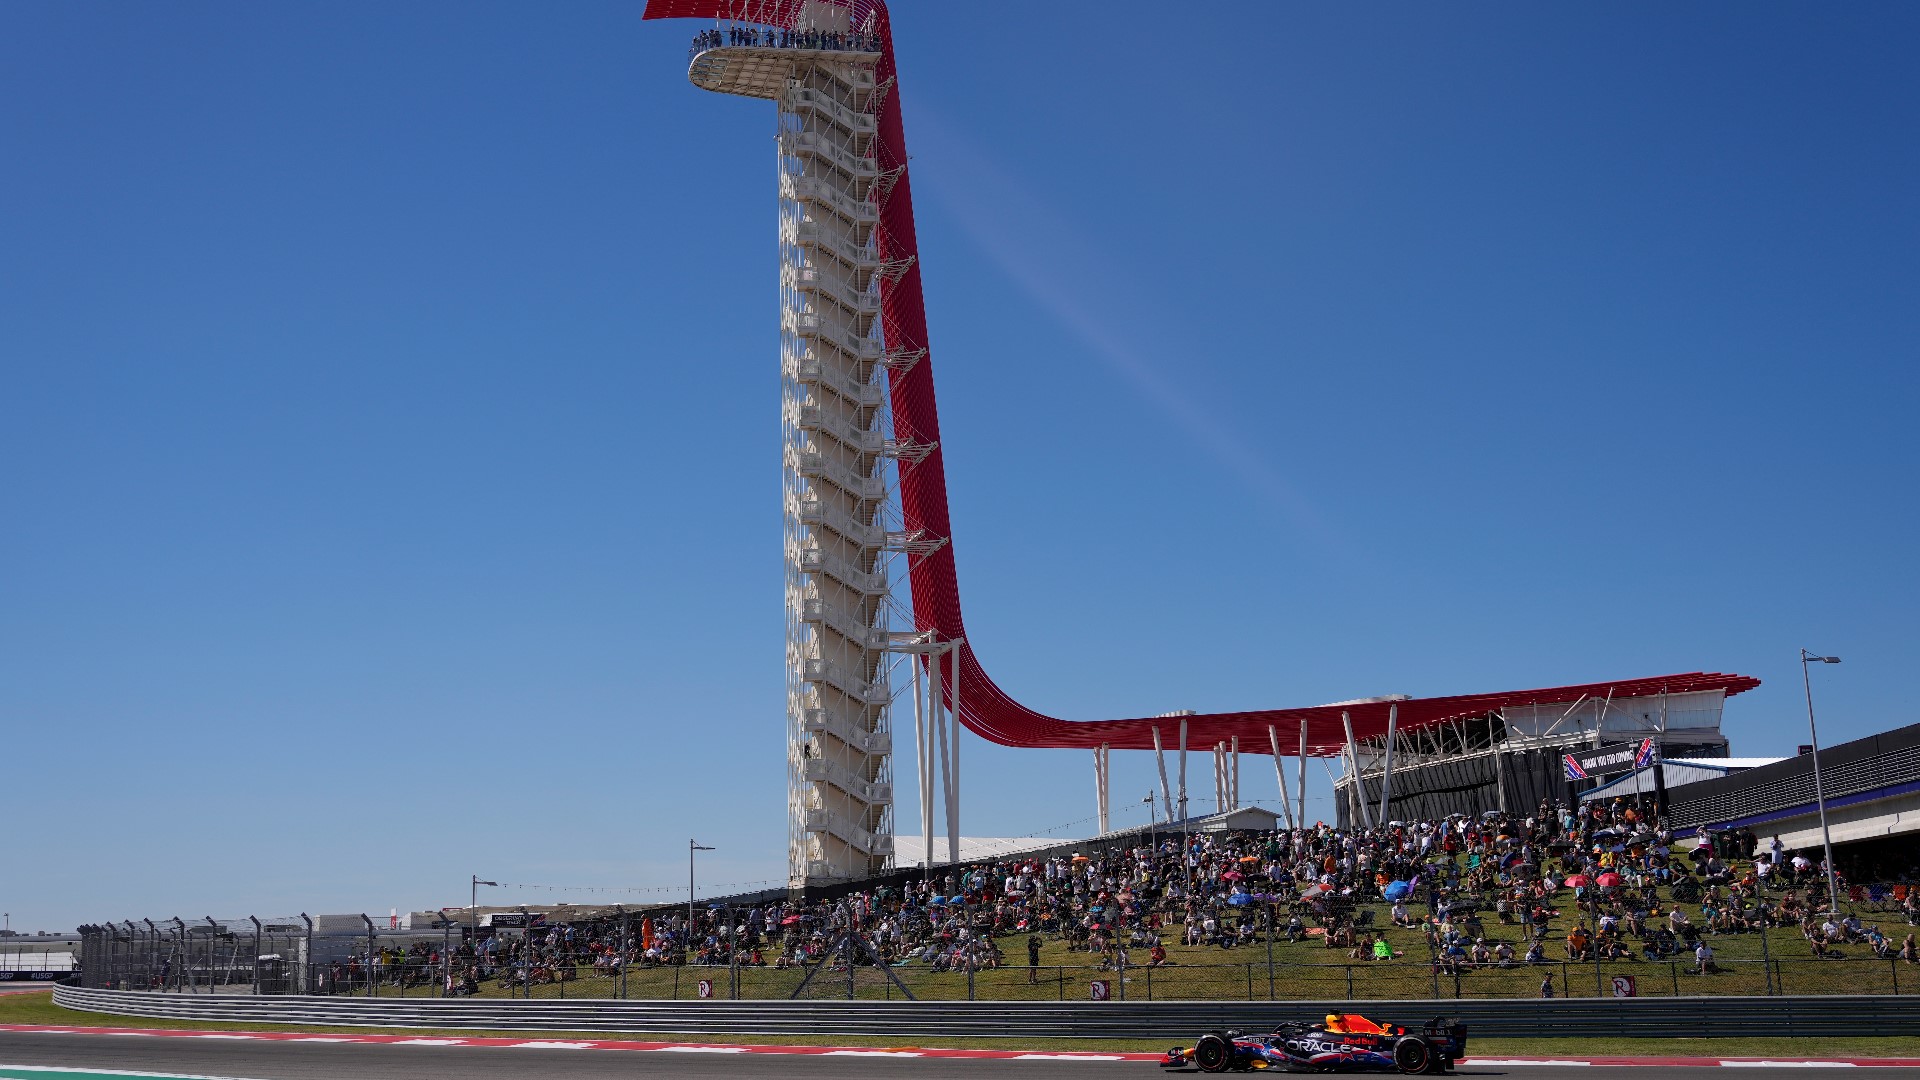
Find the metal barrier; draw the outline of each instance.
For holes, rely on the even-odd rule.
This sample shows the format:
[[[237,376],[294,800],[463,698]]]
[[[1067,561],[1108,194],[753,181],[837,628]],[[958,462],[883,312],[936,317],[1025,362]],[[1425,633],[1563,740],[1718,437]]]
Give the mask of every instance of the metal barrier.
[[[687,1001],[410,999],[333,997],[189,996],[57,986],[55,1003],[71,1009],[124,1016],[275,1024],[637,1033],[1040,1038],[1073,1037],[1184,1039],[1211,1028],[1236,1026],[1251,1030],[1349,1008],[1345,1001],[1231,1002],[1077,1002]],[[1371,1001],[1364,1011],[1374,1019],[1413,1024],[1439,1013],[1465,1021],[1477,1037],[1589,1034],[1616,1037],[1665,1037],[1766,1035],[1830,1037],[1920,1034],[1920,998],[1828,997],[1690,997],[1650,999]]]

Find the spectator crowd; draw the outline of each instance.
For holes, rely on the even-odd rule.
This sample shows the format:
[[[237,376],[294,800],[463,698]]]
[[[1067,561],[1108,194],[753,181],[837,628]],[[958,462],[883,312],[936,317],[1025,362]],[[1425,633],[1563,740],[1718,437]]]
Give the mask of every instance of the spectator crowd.
[[[1716,971],[1713,939],[1798,926],[1814,958],[1865,956],[1920,962],[1912,932],[1899,940],[1843,908],[1864,899],[1920,925],[1920,887],[1874,886],[1872,893],[1842,883],[1842,911],[1828,903],[1824,866],[1802,855],[1755,848],[1750,833],[1707,833],[1686,853],[1655,814],[1622,801],[1575,808],[1543,804],[1532,814],[1399,822],[1369,829],[1305,828],[1258,832],[1159,833],[1128,846],[1090,846],[1077,853],[1020,855],[905,876],[831,900],[728,905],[650,909],[462,940],[445,959],[430,944],[360,954],[334,966],[337,986],[363,984],[367,976],[404,986],[444,978],[446,993],[478,993],[485,984],[514,991],[627,969],[677,965],[787,968],[819,963],[921,965],[933,971],[974,971],[1008,966],[1010,947],[1034,975],[1045,943],[1063,943],[1089,966],[1118,969],[1193,963],[1196,949],[1232,950],[1271,941],[1318,945],[1348,963],[1418,962],[1441,974],[1569,961],[1676,960],[1705,975]]]

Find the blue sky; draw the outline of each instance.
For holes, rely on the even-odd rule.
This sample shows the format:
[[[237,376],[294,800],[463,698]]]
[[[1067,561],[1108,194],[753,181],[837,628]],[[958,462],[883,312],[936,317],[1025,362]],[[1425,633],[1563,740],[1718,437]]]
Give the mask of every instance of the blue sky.
[[[0,9],[0,717],[13,791],[3,905],[28,930],[124,916],[403,910],[464,902],[469,873],[517,883],[676,887],[689,834],[716,846],[701,876],[718,883],[780,878],[784,859],[777,343],[771,110],[685,84],[686,24],[641,24],[638,5],[13,2]],[[1036,707],[1074,718],[1302,704],[1380,693],[1444,694],[1715,668],[1765,680],[1726,713],[1735,753],[1789,753],[1805,734],[1796,649],[1843,654],[1817,677],[1830,742],[1906,723],[1914,652],[1920,213],[1920,74],[1905,52],[1920,23],[1912,5],[1274,5],[1258,20],[1170,23],[1164,5],[980,9],[903,2],[895,22],[961,573],[975,649],[1005,687]],[[964,830],[987,836],[1086,824],[1094,785],[1085,753],[1009,751],[968,744]],[[1150,755],[1116,756],[1117,803],[1149,789]],[[1272,775],[1254,759],[1244,793],[1270,799]]]

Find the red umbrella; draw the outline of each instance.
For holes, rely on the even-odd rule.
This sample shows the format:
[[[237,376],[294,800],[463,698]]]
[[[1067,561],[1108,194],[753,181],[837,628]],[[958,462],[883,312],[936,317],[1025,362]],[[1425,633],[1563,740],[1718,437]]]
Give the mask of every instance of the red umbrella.
[[[1240,880],[1244,877],[1238,870],[1230,870],[1222,875],[1222,880],[1235,881]]]
[[[1612,887],[1619,886],[1622,882],[1622,877],[1618,873],[1612,872],[1603,872],[1596,879],[1596,884],[1602,887]]]
[[[1589,879],[1585,874],[1575,874],[1566,878],[1564,884],[1569,887],[1584,887],[1591,883]]]
[[[782,920],[780,925],[785,926],[797,925],[803,921],[802,917],[798,915],[793,915],[787,917]]]

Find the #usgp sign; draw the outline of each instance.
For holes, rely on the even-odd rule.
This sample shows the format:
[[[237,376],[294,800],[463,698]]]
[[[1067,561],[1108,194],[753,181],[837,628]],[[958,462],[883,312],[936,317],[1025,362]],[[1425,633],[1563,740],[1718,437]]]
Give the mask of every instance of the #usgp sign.
[[[1567,780],[1575,780],[1648,767],[1659,759],[1658,746],[1651,737],[1638,743],[1620,743],[1604,745],[1593,750],[1572,752],[1562,755]]]

